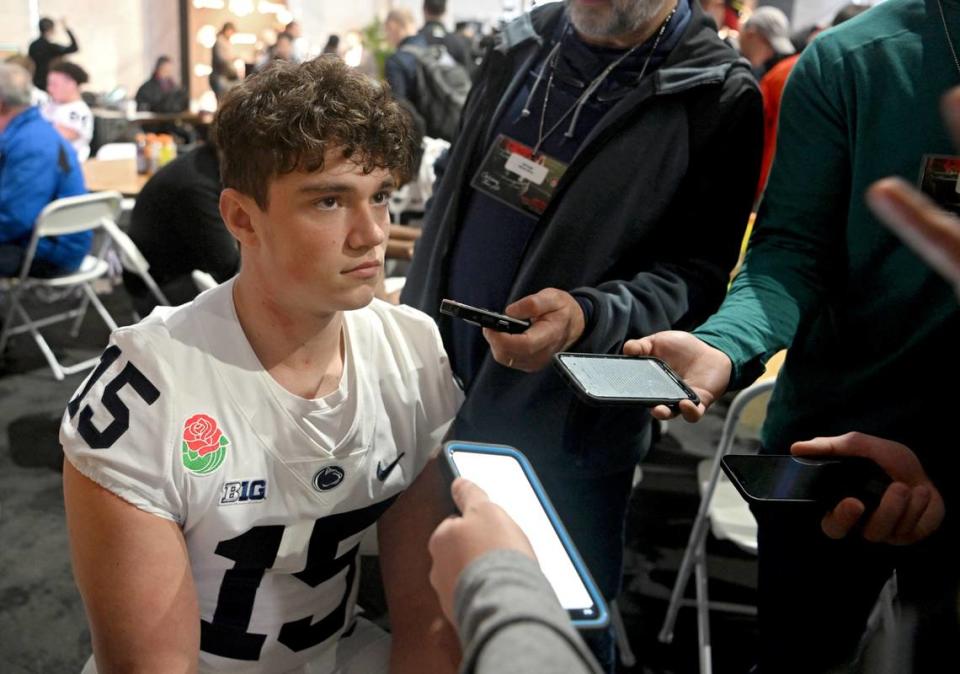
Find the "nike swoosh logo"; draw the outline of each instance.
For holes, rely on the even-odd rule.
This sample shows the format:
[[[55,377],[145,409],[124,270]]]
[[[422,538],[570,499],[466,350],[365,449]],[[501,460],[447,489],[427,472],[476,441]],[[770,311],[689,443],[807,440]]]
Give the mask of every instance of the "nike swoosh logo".
[[[398,464],[405,454],[403,451],[396,459],[385,468],[382,466],[380,461],[378,461],[377,470],[377,479],[382,482],[386,481],[390,474]]]

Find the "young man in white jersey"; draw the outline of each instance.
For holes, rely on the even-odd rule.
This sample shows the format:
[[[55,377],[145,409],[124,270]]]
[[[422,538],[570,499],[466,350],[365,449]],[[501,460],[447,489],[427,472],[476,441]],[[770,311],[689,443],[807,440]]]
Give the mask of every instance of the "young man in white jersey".
[[[427,538],[448,511],[445,485],[431,457],[461,401],[436,329],[426,315],[372,299],[382,270],[389,220],[387,206],[392,189],[410,174],[414,149],[408,120],[383,87],[330,57],[299,65],[279,62],[239,85],[223,101],[212,131],[220,151],[223,186],[219,208],[226,226],[242,246],[239,276],[178,308],[159,308],[140,324],[115,331],[100,364],[69,403],[60,434],[65,453],[64,490],[75,576],[86,606],[95,650],[87,671],[378,672],[437,672],[453,671],[459,656],[454,633],[444,621],[428,580]],[[377,522],[381,563],[393,639],[355,615],[359,540]]]
[[[89,78],[85,70],[73,62],[61,61],[51,66],[47,78],[47,89],[51,99],[40,109],[43,115],[74,148],[81,163],[89,157],[94,128],[94,118],[92,112],[82,97],[80,87],[87,82]]]

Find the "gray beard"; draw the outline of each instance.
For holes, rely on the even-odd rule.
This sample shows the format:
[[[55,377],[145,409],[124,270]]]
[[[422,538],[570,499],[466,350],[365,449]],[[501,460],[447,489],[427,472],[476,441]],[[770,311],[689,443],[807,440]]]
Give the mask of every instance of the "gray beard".
[[[599,17],[595,13],[573,5],[571,0],[564,0],[565,6],[574,28],[581,34],[587,37],[607,39],[631,33],[637,30],[658,14],[670,0],[612,0],[612,12],[607,16]]]

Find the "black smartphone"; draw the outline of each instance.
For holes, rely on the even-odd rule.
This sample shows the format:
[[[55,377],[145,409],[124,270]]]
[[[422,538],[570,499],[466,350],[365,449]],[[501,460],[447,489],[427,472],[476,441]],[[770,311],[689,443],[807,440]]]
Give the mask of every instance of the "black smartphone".
[[[441,301],[440,312],[458,318],[475,325],[492,329],[496,331],[517,334],[524,333],[531,325],[531,321],[511,317],[485,309],[475,307],[447,299]]]
[[[458,476],[468,479],[484,489],[492,501],[502,507],[525,533],[531,544],[543,572],[574,625],[582,629],[599,629],[608,625],[609,615],[603,598],[538,479],[531,464],[521,452],[508,446],[451,441],[444,445],[445,466],[451,480]]]
[[[665,363],[657,358],[630,356],[565,353],[557,353],[553,358],[556,367],[582,400],[592,405],[626,405],[653,406],[663,404],[675,407],[681,400],[689,400],[699,405],[699,396]]]
[[[721,467],[745,500],[753,504],[780,503],[814,504],[830,509],[846,497],[856,497],[870,510],[875,509],[892,480],[881,467],[871,460],[857,457],[840,457],[825,459],[809,459],[786,455],[728,455],[722,458]]]

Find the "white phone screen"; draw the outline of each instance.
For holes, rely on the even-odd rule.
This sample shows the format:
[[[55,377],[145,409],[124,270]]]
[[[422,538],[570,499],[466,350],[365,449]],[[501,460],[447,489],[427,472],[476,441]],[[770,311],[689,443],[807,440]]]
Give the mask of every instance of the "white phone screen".
[[[654,361],[648,359],[588,357],[566,356],[561,357],[563,363],[588,393],[598,398],[627,399],[635,398],[642,399],[681,400],[688,397],[686,391],[680,386]]]
[[[590,610],[594,603],[525,473],[517,460],[510,456],[458,451],[453,450],[452,458],[461,476],[475,483],[486,491],[492,501],[504,509],[517,523],[529,539],[544,574],[551,584],[562,606],[569,610]]]

